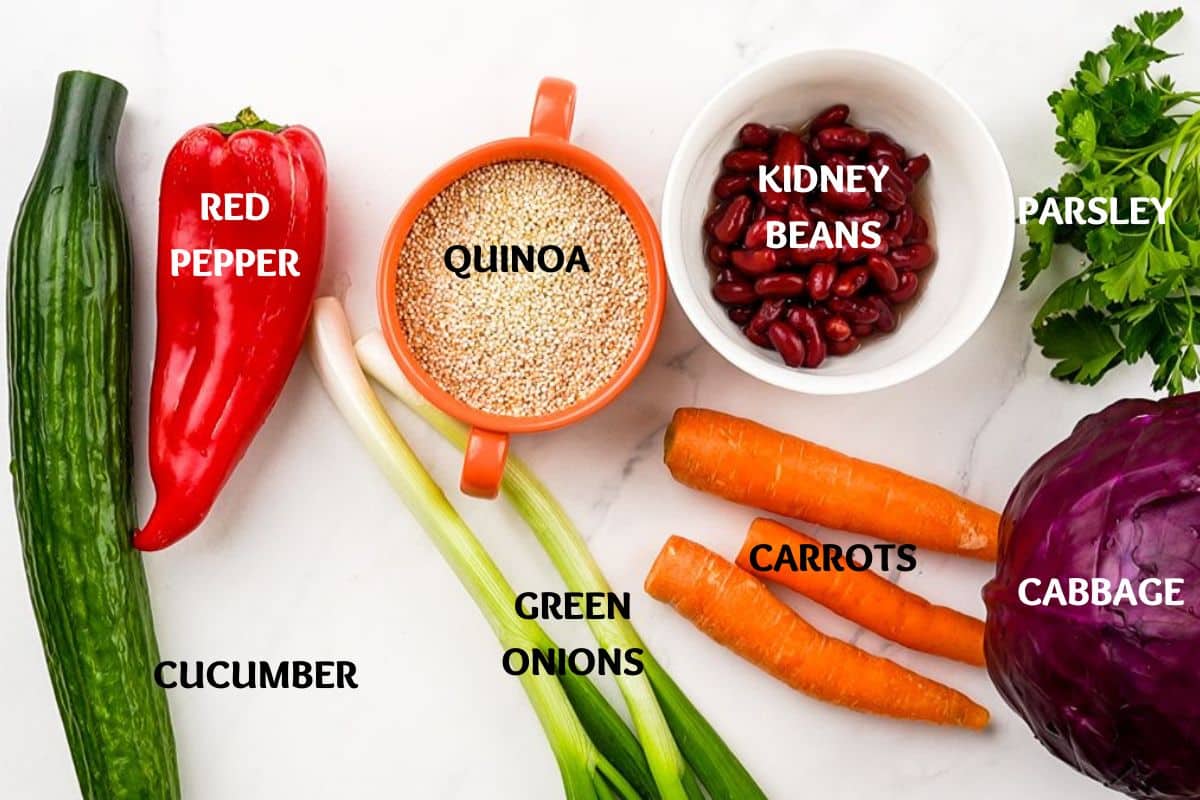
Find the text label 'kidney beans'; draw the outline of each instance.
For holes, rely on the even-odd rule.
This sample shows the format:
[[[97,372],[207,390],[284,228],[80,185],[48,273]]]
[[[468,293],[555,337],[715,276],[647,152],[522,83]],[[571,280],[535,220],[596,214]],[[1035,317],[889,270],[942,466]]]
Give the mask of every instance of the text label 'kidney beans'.
[[[904,146],[884,131],[868,131],[853,125],[847,104],[830,105],[797,132],[749,120],[738,130],[736,146],[724,155],[713,189],[715,205],[703,221],[705,241],[704,257],[713,270],[712,295],[752,344],[777,353],[789,367],[816,369],[828,356],[845,356],[855,351],[864,339],[892,332],[900,322],[900,306],[917,295],[921,280],[916,273],[932,265],[935,257],[927,221],[916,209],[922,202],[914,190],[932,165],[926,153],[910,157]],[[877,188],[872,181],[868,191],[845,191],[830,187],[802,194],[759,185],[759,168],[804,166],[810,162],[838,172],[853,166],[886,169]],[[868,221],[879,231],[879,243],[869,247],[821,238],[814,230],[853,227],[861,231]],[[771,223],[793,224],[779,249],[767,247]]]

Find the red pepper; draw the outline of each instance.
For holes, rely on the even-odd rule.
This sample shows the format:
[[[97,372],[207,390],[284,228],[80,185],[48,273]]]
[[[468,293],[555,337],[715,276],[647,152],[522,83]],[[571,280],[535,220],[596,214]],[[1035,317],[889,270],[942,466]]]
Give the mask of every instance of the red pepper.
[[[133,536],[139,550],[159,550],[194,531],[208,513],[219,492],[274,405],[301,348],[322,265],[326,214],[326,178],[323,152],[315,135],[305,128],[272,126],[245,109],[233,123],[193,128],[182,137],[168,156],[161,185],[157,280],[157,343],[150,401],[150,467],[157,499],[146,525]],[[215,274],[222,258],[234,261]]]

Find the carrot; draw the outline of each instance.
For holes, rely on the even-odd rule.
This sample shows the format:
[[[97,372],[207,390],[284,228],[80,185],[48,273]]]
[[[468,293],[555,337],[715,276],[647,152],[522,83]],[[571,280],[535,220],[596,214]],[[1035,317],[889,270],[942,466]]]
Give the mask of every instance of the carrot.
[[[737,502],[835,529],[853,531],[882,539],[995,561],[1000,515],[942,488],[887,467],[854,458],[747,420],[705,409],[683,408],[676,411],[665,437],[665,461],[675,479],[685,485]]]
[[[645,588],[650,595],[669,604],[711,638],[796,689],[817,698],[860,711],[978,729],[988,725],[989,712],[959,692],[816,630],[769,591],[763,583],[703,546],[674,535],[665,544],[646,579]]]
[[[885,638],[916,650],[984,667],[984,622],[947,607],[934,605],[917,595],[903,589],[872,571],[805,569],[757,569],[755,563],[774,566],[775,558],[788,547],[799,563],[805,550],[823,547],[817,540],[771,520],[759,518],[752,523],[737,559],[738,566],[756,576],[789,588]]]

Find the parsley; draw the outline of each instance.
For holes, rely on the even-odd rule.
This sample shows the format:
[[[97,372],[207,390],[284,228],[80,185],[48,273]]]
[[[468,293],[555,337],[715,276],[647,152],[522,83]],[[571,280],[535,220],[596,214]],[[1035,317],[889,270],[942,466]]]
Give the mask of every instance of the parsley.
[[[1152,386],[1182,394],[1185,380],[1196,380],[1200,366],[1196,345],[1200,337],[1200,144],[1200,92],[1177,92],[1169,76],[1151,77],[1149,68],[1175,56],[1157,47],[1158,39],[1182,19],[1182,8],[1159,13],[1145,12],[1135,18],[1136,30],[1118,25],[1107,48],[1085,54],[1069,86],[1048,96],[1057,121],[1057,152],[1071,168],[1056,185],[1037,194],[1038,213],[1048,201],[1072,197],[1173,198],[1163,225],[1075,225],[1030,219],[1025,226],[1029,245],[1021,257],[1023,290],[1049,267],[1055,250],[1064,244],[1085,254],[1082,270],[1062,283],[1049,295],[1033,322],[1034,337],[1046,356],[1056,361],[1053,376],[1080,384],[1094,384],[1120,362],[1132,364],[1148,356],[1157,366]]]

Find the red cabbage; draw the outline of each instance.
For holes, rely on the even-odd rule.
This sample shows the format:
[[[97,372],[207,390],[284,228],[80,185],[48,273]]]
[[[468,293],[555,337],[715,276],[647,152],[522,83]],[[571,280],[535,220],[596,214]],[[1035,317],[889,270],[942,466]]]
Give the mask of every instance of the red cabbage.
[[[1160,401],[1124,400],[1082,420],[1069,437],[1040,458],[1019,481],[1005,509],[1001,526],[997,574],[984,591],[987,608],[986,649],[989,672],[1000,693],[1051,752],[1085,774],[1131,797],[1149,800],[1200,799],[1200,392]],[[1182,578],[1181,606],[1032,606],[1021,603],[1017,588],[1025,578],[1073,578],[1141,579]]]

